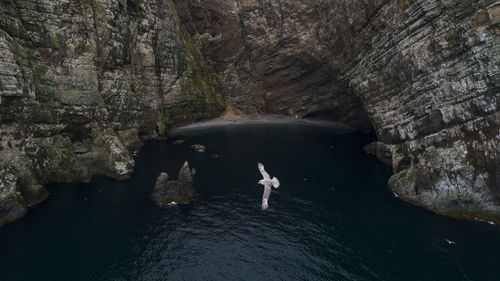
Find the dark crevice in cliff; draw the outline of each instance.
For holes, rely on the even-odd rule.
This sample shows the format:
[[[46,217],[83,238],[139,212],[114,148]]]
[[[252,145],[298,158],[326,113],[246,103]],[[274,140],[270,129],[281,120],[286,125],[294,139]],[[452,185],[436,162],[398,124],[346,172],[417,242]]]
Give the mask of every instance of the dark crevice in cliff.
[[[373,20],[376,19],[380,12],[383,11],[384,6],[387,6],[388,3],[392,2],[392,0],[385,0],[380,4],[378,4],[378,5],[365,20],[361,27],[361,30],[367,29],[368,26],[370,26]]]

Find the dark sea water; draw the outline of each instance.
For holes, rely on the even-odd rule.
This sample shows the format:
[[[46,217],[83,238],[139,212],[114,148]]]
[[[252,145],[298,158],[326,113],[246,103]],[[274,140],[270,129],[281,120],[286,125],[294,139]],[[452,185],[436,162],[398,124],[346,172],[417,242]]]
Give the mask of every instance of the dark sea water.
[[[90,184],[52,184],[47,187],[51,195],[47,201],[31,209],[27,217],[0,228],[0,280],[307,280],[500,280],[500,229],[497,225],[446,218],[399,201],[385,187],[392,170],[361,150],[362,146],[371,141],[370,137],[358,133],[346,134],[327,128],[267,125],[205,129],[179,136],[187,142],[181,145],[173,145],[171,141],[147,143],[136,158],[136,171],[131,180],[118,182],[108,178],[96,177]],[[185,159],[198,170],[194,184],[202,196],[193,204],[162,209],[154,205],[150,199],[156,177],[163,170],[175,176]],[[267,212],[259,210],[263,187],[257,183],[261,176],[257,168],[257,161],[263,162],[267,171],[281,180],[281,187],[272,191]],[[196,153],[188,147],[195,143],[206,144],[207,154]],[[445,239],[453,240],[457,244],[448,244]]]

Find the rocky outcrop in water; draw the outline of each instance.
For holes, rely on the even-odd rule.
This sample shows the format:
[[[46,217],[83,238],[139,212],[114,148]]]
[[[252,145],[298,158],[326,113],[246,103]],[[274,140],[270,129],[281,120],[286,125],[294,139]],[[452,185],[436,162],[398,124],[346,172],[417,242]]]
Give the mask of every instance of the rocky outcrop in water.
[[[121,1],[99,0],[81,1],[9,0],[0,2],[0,210],[1,222],[25,213],[26,205],[46,198],[42,185],[50,181],[88,181],[93,174],[102,174],[125,179],[134,167],[130,151],[139,146],[142,140],[163,137],[171,126],[220,115],[227,104],[232,111],[247,114],[281,113],[296,117],[320,117],[342,122],[363,130],[375,129],[378,139],[375,151],[386,162],[392,164],[394,175],[388,184],[401,198],[448,215],[500,218],[500,2],[491,0],[466,1],[460,0],[373,1],[355,0],[286,1],[184,0],[133,0]]]
[[[175,181],[169,181],[169,176],[167,173],[163,172],[159,175],[155,184],[154,190],[152,197],[155,203],[162,207],[168,206],[170,204],[188,204],[199,195],[193,187],[193,178],[196,172],[194,168],[190,169],[188,161],[185,161],[179,172],[178,179]]]

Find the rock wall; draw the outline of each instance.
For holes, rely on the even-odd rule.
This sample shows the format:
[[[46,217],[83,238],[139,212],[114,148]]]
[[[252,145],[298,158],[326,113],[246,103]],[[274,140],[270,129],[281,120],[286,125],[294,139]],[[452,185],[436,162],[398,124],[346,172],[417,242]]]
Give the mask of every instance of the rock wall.
[[[500,76],[500,1],[426,0],[365,1],[302,0],[294,1],[264,0],[257,1],[187,0],[174,0],[178,13],[190,34],[201,41],[205,56],[221,81],[228,103],[244,112],[271,112],[303,117],[318,116],[347,123],[362,129],[374,128],[380,141],[374,146],[384,162],[391,163],[395,174],[389,181],[390,188],[402,198],[440,213],[451,215],[492,219],[500,219],[500,120],[499,116]]]
[[[0,225],[26,213],[26,206],[38,203],[48,195],[43,185],[50,181],[67,182],[76,180],[87,181],[95,174],[103,174],[120,179],[129,177],[134,164],[131,152],[139,147],[143,139],[163,137],[169,126],[217,116],[225,110],[225,103],[217,82],[207,69],[199,51],[200,47],[179,24],[178,18],[170,1],[142,0],[68,0],[64,1],[34,0],[7,0],[0,2]]]
[[[462,0],[302,0],[292,1],[270,0],[122,0],[118,1],[104,0],[5,0],[0,6],[0,225],[26,213],[26,206],[35,204],[47,196],[43,184],[49,181],[89,180],[93,174],[104,174],[120,178],[128,177],[134,166],[129,152],[138,147],[143,139],[161,138],[171,126],[221,115],[226,106],[242,114],[280,113],[298,117],[318,117],[343,122],[363,130],[375,130],[379,142],[370,146],[384,162],[392,165],[394,172],[388,186],[402,198],[443,214],[491,219],[500,219],[500,2],[491,0],[466,1]]]
[[[389,182],[389,187],[402,198],[440,213],[456,216],[479,217],[498,220],[500,216],[500,109],[500,2],[496,1],[372,1],[368,4],[348,5],[328,9],[323,18],[338,22],[343,20],[334,15],[344,15],[345,20],[355,14],[365,14],[364,20],[359,18],[350,28],[356,30],[355,42],[348,42],[356,52],[339,53],[330,57],[330,63],[338,65],[348,57],[351,64],[345,68],[344,77],[360,99],[373,124],[380,142],[391,152],[394,175]],[[322,34],[332,49],[343,41],[337,32],[330,30]]]
[[[329,51],[321,41],[320,33],[323,23],[319,18],[319,4],[311,0],[285,1],[268,0],[264,1],[232,1],[212,0],[204,1],[174,0],[181,21],[192,36],[200,40],[205,57],[220,81],[222,89],[229,104],[237,110],[245,114],[273,113],[290,115],[296,117],[320,117],[342,122],[364,130],[371,130],[371,124],[363,110],[359,99],[353,92],[347,81],[339,79],[339,72],[331,66],[328,61]]]

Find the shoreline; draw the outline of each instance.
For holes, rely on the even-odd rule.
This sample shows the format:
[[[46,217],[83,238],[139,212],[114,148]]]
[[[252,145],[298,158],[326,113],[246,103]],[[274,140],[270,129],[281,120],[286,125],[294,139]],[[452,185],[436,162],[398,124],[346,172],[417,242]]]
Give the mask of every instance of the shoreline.
[[[174,136],[180,133],[194,130],[218,127],[233,126],[256,125],[296,125],[309,126],[339,129],[349,131],[355,131],[356,129],[342,123],[318,119],[303,119],[295,118],[285,115],[276,115],[251,116],[231,116],[234,118],[218,118],[210,120],[192,123],[190,124],[177,127],[170,129],[169,136]]]

